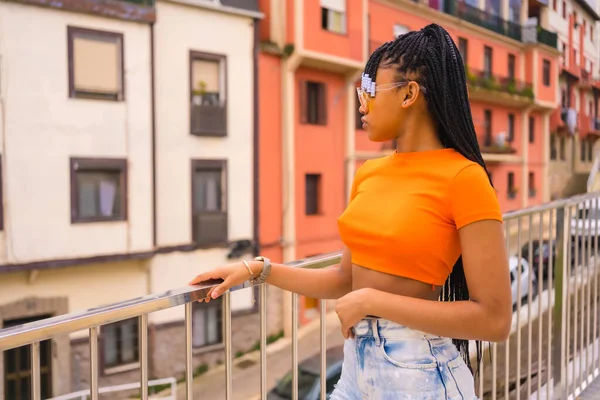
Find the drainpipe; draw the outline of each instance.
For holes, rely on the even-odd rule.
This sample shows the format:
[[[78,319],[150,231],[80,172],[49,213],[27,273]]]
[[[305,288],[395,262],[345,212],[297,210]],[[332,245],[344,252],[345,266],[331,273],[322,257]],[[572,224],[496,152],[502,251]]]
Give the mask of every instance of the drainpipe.
[[[259,127],[259,90],[260,90],[258,69],[259,67],[259,53],[260,31],[260,19],[254,19],[253,67],[253,157],[253,180],[254,184],[253,189],[253,229],[254,255],[257,256],[260,254],[260,194],[260,178],[259,161],[260,154]]]
[[[154,250],[157,246],[157,223],[156,184],[156,117],[155,86],[155,53],[154,22],[149,25],[150,41],[150,77],[151,99],[151,149],[152,199],[152,244]],[[149,347],[148,368],[151,375],[149,376],[154,376],[154,362],[153,351],[156,347],[156,329],[155,324],[149,322],[148,347]],[[147,287],[148,293],[152,293],[152,280],[151,267],[152,259],[147,261],[145,266]]]

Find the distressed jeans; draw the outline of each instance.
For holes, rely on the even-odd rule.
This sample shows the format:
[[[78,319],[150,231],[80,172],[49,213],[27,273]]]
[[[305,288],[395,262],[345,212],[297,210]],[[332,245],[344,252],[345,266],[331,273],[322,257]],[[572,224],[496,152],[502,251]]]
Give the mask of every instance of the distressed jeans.
[[[375,318],[361,320],[354,328],[355,337],[344,342],[344,358],[341,377],[330,398],[334,400],[454,400],[476,400],[473,376],[451,340],[417,331],[389,321]]]

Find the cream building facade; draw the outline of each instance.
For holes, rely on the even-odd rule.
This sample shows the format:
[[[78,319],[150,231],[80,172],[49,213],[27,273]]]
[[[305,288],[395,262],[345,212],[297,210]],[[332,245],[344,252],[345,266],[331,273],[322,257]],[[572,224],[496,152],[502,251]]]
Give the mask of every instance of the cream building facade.
[[[0,1],[0,156],[1,166],[0,261],[0,327],[82,310],[183,286],[197,273],[253,253],[255,206],[254,202],[255,80],[255,28],[261,17],[256,1],[229,0],[134,2],[115,0],[99,5],[95,0],[63,1]],[[42,382],[44,398],[88,388],[89,348],[86,331],[42,344]],[[138,381],[139,352],[137,320],[126,320],[100,328],[100,386]],[[180,377],[185,368],[183,307],[150,315],[150,378]],[[215,302],[193,308],[195,364],[215,364],[223,355],[222,304]],[[232,300],[235,351],[246,351],[258,338],[258,316],[251,291],[238,292]],[[0,355],[0,398],[27,398],[28,367],[18,361],[28,350],[15,348]],[[276,309],[269,321],[270,334],[282,329]]]

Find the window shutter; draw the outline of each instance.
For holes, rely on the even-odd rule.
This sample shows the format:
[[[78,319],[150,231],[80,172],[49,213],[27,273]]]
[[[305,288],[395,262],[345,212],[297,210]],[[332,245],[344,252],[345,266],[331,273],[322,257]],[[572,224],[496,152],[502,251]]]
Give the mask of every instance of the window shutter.
[[[304,80],[299,80],[299,98],[300,122],[304,124],[308,122],[308,118],[307,113],[308,115],[307,96],[307,82]]]
[[[318,124],[323,125],[327,125],[327,85],[323,83],[323,84],[319,85],[318,100]]]

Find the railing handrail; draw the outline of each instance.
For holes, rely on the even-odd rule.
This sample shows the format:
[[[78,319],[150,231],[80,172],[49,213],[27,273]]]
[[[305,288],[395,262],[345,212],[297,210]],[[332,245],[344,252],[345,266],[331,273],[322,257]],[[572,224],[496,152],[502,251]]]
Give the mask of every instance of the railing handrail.
[[[100,387],[98,391],[99,394],[112,393],[120,391],[140,389],[140,382],[134,382],[123,384],[110,386]],[[159,386],[170,384],[172,390],[171,394],[168,398],[176,399],[177,381],[173,376],[168,378],[165,378],[148,381],[148,387]],[[82,390],[54,397],[46,400],[70,400],[90,396],[92,390],[88,389]]]
[[[0,351],[6,350],[46,340],[56,336],[84,330],[103,325],[174,307],[198,300],[206,297],[210,289],[221,282],[215,281],[201,285],[181,287],[158,294],[152,294],[116,303],[92,308],[81,312],[71,313],[36,321],[0,330]],[[287,265],[300,268],[321,268],[339,263],[341,259],[341,252],[330,253],[285,263]],[[242,287],[235,287],[232,291],[242,289]]]

